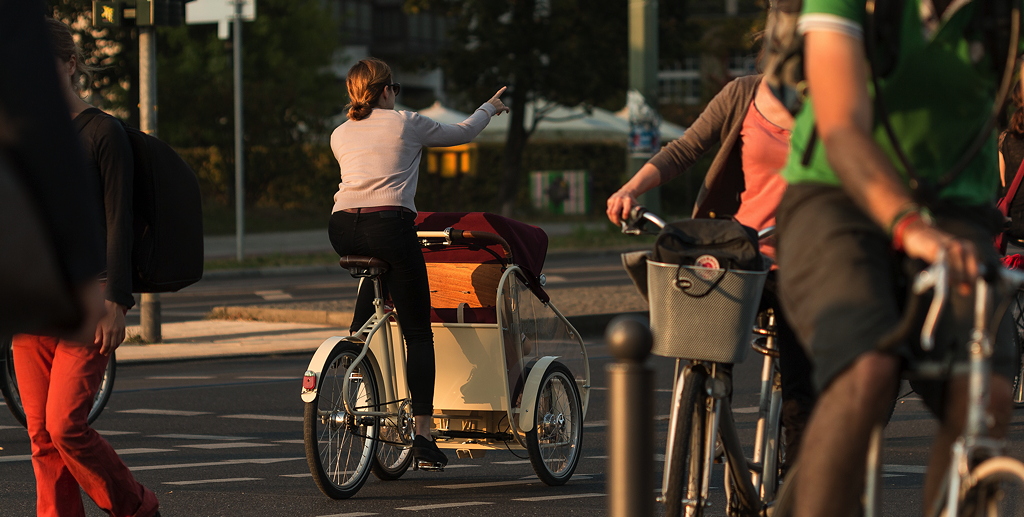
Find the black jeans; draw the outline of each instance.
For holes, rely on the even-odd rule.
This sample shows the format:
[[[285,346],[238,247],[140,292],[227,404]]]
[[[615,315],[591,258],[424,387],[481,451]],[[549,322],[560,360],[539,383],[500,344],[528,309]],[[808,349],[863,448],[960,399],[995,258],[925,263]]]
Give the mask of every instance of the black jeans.
[[[388,271],[381,276],[385,297],[390,293],[407,346],[407,381],[412,400],[413,415],[429,415],[433,413],[433,396],[435,380],[435,363],[432,332],[430,325],[430,299],[426,268],[422,252],[416,239],[415,214],[395,211],[354,214],[340,211],[332,214],[329,225],[329,236],[333,247],[339,255],[359,255],[380,258],[389,264]],[[351,330],[355,333],[373,314],[374,289],[370,282],[364,282],[358,294]]]

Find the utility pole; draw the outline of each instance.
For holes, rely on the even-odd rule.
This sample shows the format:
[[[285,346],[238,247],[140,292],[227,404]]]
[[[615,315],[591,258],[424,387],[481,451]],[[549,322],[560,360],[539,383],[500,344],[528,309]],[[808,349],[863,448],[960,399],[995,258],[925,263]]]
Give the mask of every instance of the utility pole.
[[[157,97],[156,34],[155,26],[139,26],[140,126],[141,132],[157,137],[157,120],[156,101]],[[161,305],[159,293],[144,293],[141,295],[140,318],[141,336],[146,342],[155,343],[162,341],[161,316]]]
[[[245,198],[244,177],[243,119],[242,106],[242,28],[244,0],[234,0],[233,41],[234,102],[235,160],[236,173],[235,180],[236,224],[236,257],[238,261],[242,261],[244,256],[244,203]]]
[[[628,56],[629,76],[629,88],[640,92],[648,105],[656,111],[658,107],[658,0],[629,0],[628,9],[629,28],[628,33],[629,52]],[[658,149],[656,144],[652,150],[638,152],[631,149],[627,154],[627,178],[635,174]],[[659,213],[661,209],[660,196],[660,189],[656,187],[640,197],[639,202],[655,213]]]

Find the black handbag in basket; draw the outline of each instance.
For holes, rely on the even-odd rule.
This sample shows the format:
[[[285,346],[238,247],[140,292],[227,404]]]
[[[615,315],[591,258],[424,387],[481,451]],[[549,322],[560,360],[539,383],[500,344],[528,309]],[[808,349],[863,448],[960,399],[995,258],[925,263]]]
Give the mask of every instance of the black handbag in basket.
[[[766,268],[759,249],[757,233],[754,229],[744,226],[737,221],[726,219],[692,219],[672,223],[663,228],[657,237],[652,258],[656,262],[731,270],[762,271]]]

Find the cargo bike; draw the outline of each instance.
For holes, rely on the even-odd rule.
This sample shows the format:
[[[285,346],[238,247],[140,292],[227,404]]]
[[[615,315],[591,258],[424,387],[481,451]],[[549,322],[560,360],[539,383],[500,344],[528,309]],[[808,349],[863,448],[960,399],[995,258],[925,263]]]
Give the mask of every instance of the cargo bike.
[[[541,273],[548,241],[542,229],[489,213],[420,213],[417,218],[418,233],[427,265],[431,299],[431,325],[434,336],[436,375],[432,432],[438,446],[461,458],[480,458],[489,450],[525,450],[538,477],[548,485],[562,485],[571,478],[580,459],[583,424],[589,399],[590,371],[586,349],[577,331],[554,306],[543,289],[544,277]],[[382,480],[396,480],[410,468],[436,469],[436,465],[414,462],[410,450],[413,439],[413,422],[406,373],[405,345],[395,314],[381,294],[381,278],[388,264],[373,257],[345,256],[339,263],[362,283],[372,282],[375,293],[375,314],[355,335],[328,338],[318,347],[303,377],[304,437],[307,460],[317,486],[330,498],[350,498],[362,487],[371,472]]]

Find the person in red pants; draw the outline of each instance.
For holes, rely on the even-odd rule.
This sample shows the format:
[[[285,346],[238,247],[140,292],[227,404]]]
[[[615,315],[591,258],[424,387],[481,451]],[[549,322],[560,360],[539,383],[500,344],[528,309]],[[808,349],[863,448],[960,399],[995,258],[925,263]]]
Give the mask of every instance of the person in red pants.
[[[125,313],[134,303],[131,288],[132,187],[133,159],[130,142],[120,123],[106,114],[91,117],[89,123],[78,129],[85,153],[88,174],[96,174],[100,181],[105,220],[102,234],[106,236],[106,274],[98,280],[104,292],[106,314],[97,325],[93,340],[84,343],[53,337],[18,334],[13,340],[14,361],[32,448],[32,461],[36,482],[37,516],[84,517],[85,511],[80,491],[84,491],[100,508],[113,517],[151,517],[159,514],[156,495],[136,481],[109,443],[88,425],[87,418],[111,353],[125,338]],[[92,107],[80,98],[78,91],[83,74],[89,74],[67,25],[52,19],[47,20],[61,81],[73,119]]]

